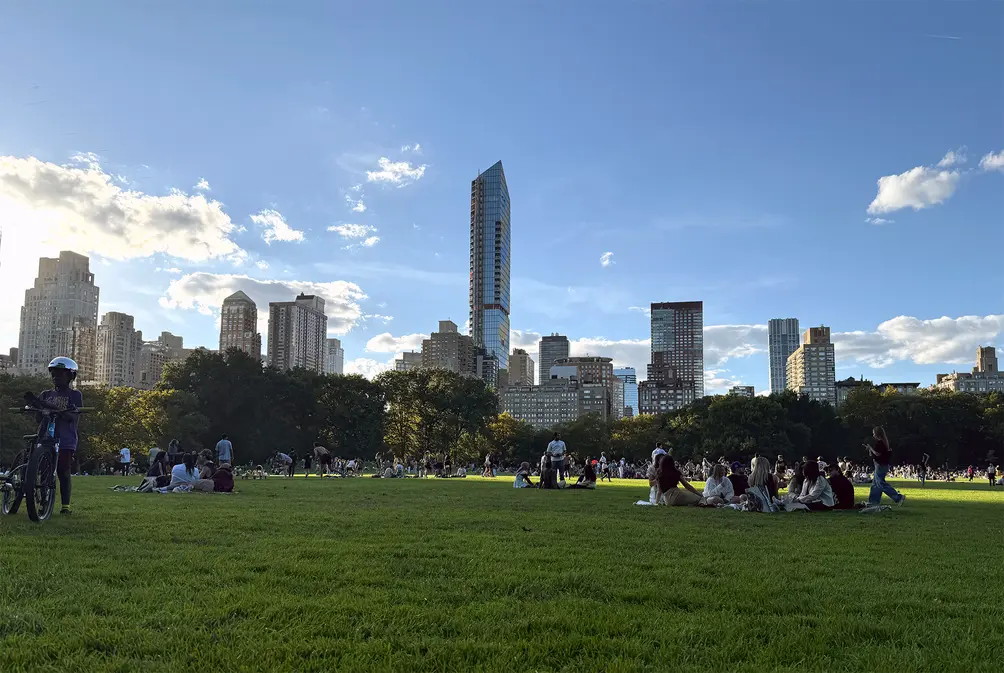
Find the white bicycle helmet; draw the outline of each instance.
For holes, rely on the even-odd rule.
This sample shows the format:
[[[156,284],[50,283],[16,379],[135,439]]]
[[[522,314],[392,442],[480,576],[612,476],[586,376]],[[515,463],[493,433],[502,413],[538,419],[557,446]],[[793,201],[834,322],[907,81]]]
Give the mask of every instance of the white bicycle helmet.
[[[76,377],[78,370],[78,366],[76,362],[70,358],[61,356],[55,358],[49,363],[48,368],[50,372],[55,369],[67,370],[71,372],[71,380]]]

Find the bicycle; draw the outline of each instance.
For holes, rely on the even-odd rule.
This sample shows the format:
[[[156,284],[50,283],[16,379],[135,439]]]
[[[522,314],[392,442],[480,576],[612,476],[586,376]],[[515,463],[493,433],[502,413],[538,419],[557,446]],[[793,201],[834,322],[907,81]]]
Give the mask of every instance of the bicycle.
[[[15,457],[12,468],[5,473],[0,474],[0,488],[3,492],[2,503],[2,514],[7,515],[15,514],[24,500],[30,521],[40,522],[50,518],[54,508],[56,492],[56,475],[59,441],[55,434],[55,422],[58,417],[65,414],[79,414],[85,412],[87,408],[66,410],[55,409],[30,393],[25,393],[26,405],[10,410],[16,413],[33,414],[39,419],[39,426],[35,435],[24,435],[25,446]]]

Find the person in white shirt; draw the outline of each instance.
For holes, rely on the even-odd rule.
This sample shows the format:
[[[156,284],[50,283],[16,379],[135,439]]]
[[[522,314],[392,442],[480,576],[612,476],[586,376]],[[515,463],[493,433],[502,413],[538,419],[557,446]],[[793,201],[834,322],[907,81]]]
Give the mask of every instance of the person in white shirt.
[[[129,448],[124,447],[119,451],[120,461],[120,468],[123,476],[127,476],[128,474],[131,462],[131,453]]]
[[[625,475],[626,461],[623,455],[619,462],[618,469],[618,474],[620,479],[624,479]]]
[[[830,484],[820,472],[819,464],[814,461],[808,461],[802,466],[803,478],[801,493],[795,500],[805,505],[811,510],[826,511],[832,510],[836,504]]]
[[[551,456],[551,465],[557,474],[559,481],[564,481],[566,472],[565,465],[565,460],[566,444],[562,441],[559,433],[554,433],[552,441],[548,445],[547,450],[547,454]]]
[[[171,482],[167,488],[172,489],[178,486],[189,485],[195,490],[205,491],[210,492],[214,490],[214,483],[212,479],[199,479],[199,471],[196,467],[196,454],[192,453],[186,453],[183,458],[183,462],[173,467],[171,473]]]
[[[725,466],[719,463],[714,465],[712,469],[711,475],[706,482],[703,495],[708,505],[730,504],[734,495],[734,490],[731,482],[728,478]]]

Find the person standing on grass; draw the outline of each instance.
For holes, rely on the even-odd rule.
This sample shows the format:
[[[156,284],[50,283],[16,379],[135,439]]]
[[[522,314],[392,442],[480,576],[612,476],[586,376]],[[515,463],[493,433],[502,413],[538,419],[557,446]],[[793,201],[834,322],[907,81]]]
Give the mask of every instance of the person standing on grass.
[[[316,441],[313,444],[313,451],[315,460],[317,464],[318,476],[326,475],[330,471],[331,457],[330,452]]]
[[[995,486],[996,476],[996,467],[993,463],[989,463],[987,468],[986,475],[991,486]]]
[[[131,453],[129,447],[123,447],[119,452],[121,474],[124,477],[128,475],[131,462]]]
[[[975,475],[975,471],[974,467],[971,463],[967,468],[967,472],[966,472],[969,482],[973,481]]]
[[[889,496],[895,503],[902,504],[905,500],[905,495],[899,492],[886,481],[886,476],[890,470],[891,456],[891,448],[885,430],[880,426],[875,426],[873,430],[874,446],[867,444],[862,444],[873,457],[874,465],[874,474],[869,496],[869,504],[873,506],[879,504],[883,493]]]
[[[565,460],[566,446],[559,433],[555,432],[552,441],[548,444],[547,453],[551,459],[551,466],[557,475],[559,481],[564,481],[566,472],[565,467]]]
[[[918,470],[919,479],[921,486],[925,486],[928,475],[929,465],[929,454],[924,453]]]
[[[298,457],[295,451],[291,450],[289,454],[291,461],[288,466],[287,477],[294,477],[296,469]]]
[[[226,463],[233,464],[233,448],[227,434],[223,434],[216,446],[217,461],[219,464]]]

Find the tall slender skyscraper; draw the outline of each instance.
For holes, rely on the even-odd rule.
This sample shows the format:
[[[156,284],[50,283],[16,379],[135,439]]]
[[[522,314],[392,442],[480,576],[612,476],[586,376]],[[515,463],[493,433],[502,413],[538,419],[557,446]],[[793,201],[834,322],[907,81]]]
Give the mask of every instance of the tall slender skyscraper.
[[[301,368],[323,373],[325,368],[327,319],[324,299],[314,295],[301,294],[292,302],[270,302],[269,307],[268,346],[268,365],[285,371]]]
[[[551,335],[542,337],[538,346],[539,376],[539,382],[542,384],[549,380],[551,375],[550,372],[551,368],[557,360],[566,359],[570,356],[570,346],[568,338],[566,336],[553,333]]]
[[[495,358],[498,370],[508,369],[510,326],[510,204],[508,191],[501,161],[478,175],[471,185],[470,252],[470,334],[476,346]]]
[[[104,315],[97,331],[95,355],[96,382],[110,387],[137,385],[136,368],[142,344],[142,333],[134,329],[134,316],[118,312],[109,312]]]
[[[635,368],[631,367],[620,368],[614,369],[614,375],[621,379],[623,387],[623,396],[625,412],[628,416],[635,416],[639,414],[639,401],[637,375]],[[630,413],[626,413],[627,408],[631,410]]]
[[[651,303],[651,344],[652,362],[648,379],[653,380],[674,379],[693,390],[694,400],[704,396],[703,319],[703,301]]]
[[[85,256],[63,250],[57,258],[40,258],[39,271],[33,287],[25,291],[25,300],[21,312],[18,352],[18,368],[25,374],[44,373],[51,359],[58,356],[70,356],[74,349],[74,325],[78,330],[78,337],[83,333],[79,330],[87,329],[92,337],[97,327],[99,290],[94,284],[94,276],[89,270],[89,259]],[[93,346],[87,345],[82,352],[93,352]],[[95,372],[83,372],[90,379]]]
[[[325,358],[325,374],[343,374],[344,360],[344,351],[338,338],[327,338]]]
[[[800,345],[799,321],[795,318],[786,318],[784,319],[770,319],[768,325],[769,367],[770,393],[778,393],[787,389],[787,359]]]

